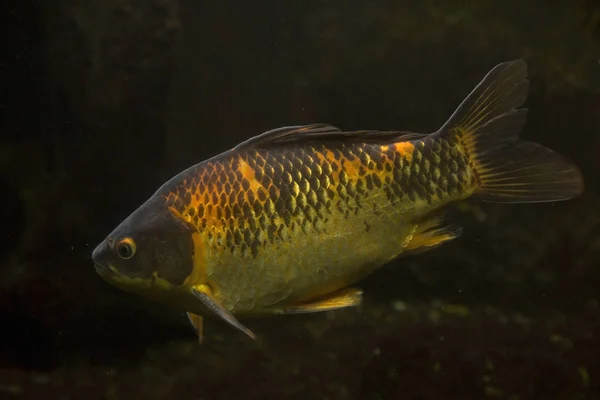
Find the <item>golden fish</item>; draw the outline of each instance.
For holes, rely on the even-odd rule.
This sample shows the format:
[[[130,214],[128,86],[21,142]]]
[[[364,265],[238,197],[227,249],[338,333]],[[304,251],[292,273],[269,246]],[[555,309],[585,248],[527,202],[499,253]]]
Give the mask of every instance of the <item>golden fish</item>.
[[[362,292],[351,285],[399,255],[433,248],[460,235],[461,227],[443,221],[444,206],[471,197],[489,201],[512,203],[557,201],[573,198],[583,191],[583,180],[577,167],[560,155],[537,144],[517,140],[526,119],[526,109],[517,109],[526,100],[528,85],[524,60],[502,63],[491,70],[438,131],[427,135],[397,131],[343,131],[325,124],[279,128],[253,137],[232,149],[189,168],[172,178],[125,220],[94,250],[92,258],[101,277],[118,287],[170,305],[187,313],[201,340],[203,316],[215,315],[254,338],[254,334],[236,318],[243,315],[302,313],[335,309],[360,304]]]

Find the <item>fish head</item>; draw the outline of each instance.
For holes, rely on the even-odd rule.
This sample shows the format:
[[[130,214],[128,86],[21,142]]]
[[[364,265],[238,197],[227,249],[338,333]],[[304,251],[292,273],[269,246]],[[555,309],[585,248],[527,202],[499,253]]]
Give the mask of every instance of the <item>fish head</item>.
[[[176,216],[160,202],[149,200],[116,227],[93,251],[92,257],[97,273],[109,283],[126,291],[143,295],[158,300],[163,300],[182,288],[194,269],[194,244],[191,227]]]

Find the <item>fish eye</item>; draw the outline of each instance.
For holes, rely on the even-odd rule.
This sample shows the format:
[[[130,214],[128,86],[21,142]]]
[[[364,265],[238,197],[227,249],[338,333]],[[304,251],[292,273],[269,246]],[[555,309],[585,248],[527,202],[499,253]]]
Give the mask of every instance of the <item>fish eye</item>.
[[[123,239],[118,243],[117,248],[117,252],[119,256],[123,259],[130,259],[135,254],[136,246],[134,240],[128,237]]]

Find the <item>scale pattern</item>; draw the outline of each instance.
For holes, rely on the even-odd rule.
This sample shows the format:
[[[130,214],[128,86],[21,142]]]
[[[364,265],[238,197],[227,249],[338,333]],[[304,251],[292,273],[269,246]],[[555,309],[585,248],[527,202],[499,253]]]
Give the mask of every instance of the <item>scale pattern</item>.
[[[476,180],[457,135],[447,140],[432,135],[420,140],[382,145],[358,143],[319,143],[311,145],[277,148],[250,148],[231,151],[193,167],[163,192],[167,205],[174,208],[200,231],[205,233],[208,242],[214,251],[232,252],[242,257],[256,258],[261,251],[278,241],[290,240],[295,235],[327,234],[331,215],[344,216],[338,221],[354,217],[367,206],[376,216],[382,213],[401,214],[407,219],[420,216],[451,200],[467,197],[475,187]],[[365,221],[365,231],[370,229],[369,221]]]

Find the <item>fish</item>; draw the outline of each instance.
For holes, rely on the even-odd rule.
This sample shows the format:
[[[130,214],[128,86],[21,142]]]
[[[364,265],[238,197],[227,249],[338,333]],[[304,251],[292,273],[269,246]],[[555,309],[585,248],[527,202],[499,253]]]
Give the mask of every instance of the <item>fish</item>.
[[[361,280],[398,257],[430,250],[459,237],[463,228],[446,218],[449,205],[471,199],[501,203],[531,203],[565,201],[581,195],[585,186],[581,172],[571,160],[539,144],[518,139],[526,120],[527,109],[521,107],[526,100],[529,86],[526,61],[519,59],[498,64],[490,70],[437,131],[425,134],[407,131],[369,130],[344,131],[329,124],[318,123],[277,128],[252,137],[175,175],[117,226],[91,253],[95,268],[102,279],[123,290],[169,305],[173,309],[186,314],[201,343],[204,318],[218,318],[255,340],[257,335],[240,321],[251,316],[286,315],[334,310],[360,305],[364,294],[358,285]]]

